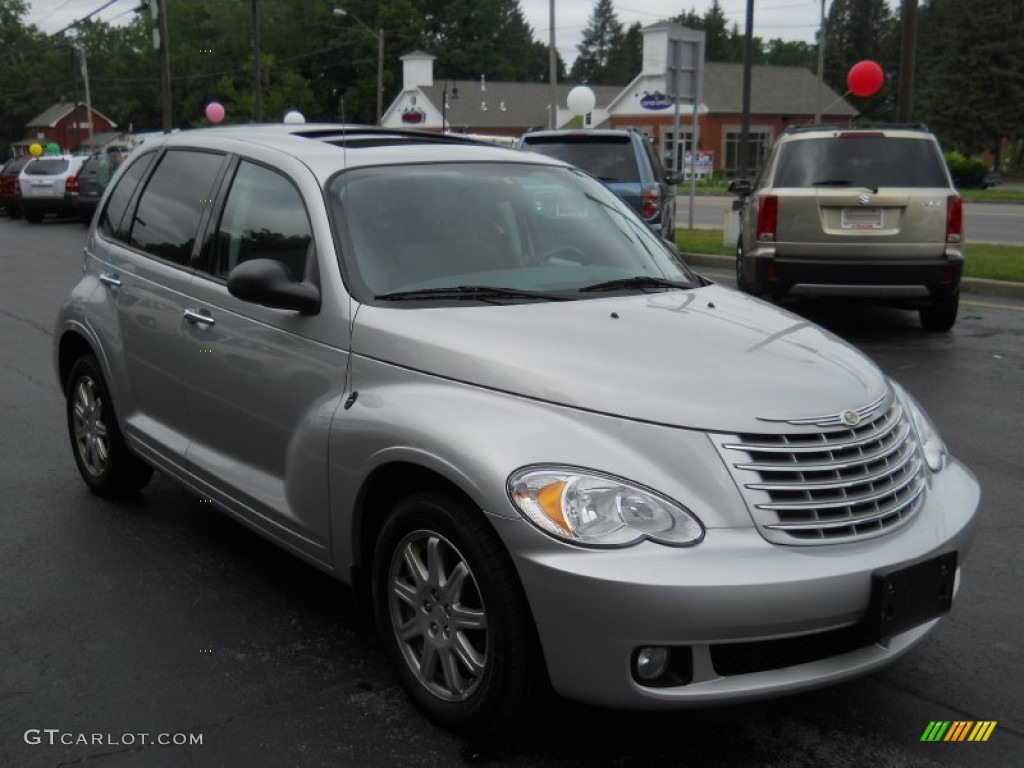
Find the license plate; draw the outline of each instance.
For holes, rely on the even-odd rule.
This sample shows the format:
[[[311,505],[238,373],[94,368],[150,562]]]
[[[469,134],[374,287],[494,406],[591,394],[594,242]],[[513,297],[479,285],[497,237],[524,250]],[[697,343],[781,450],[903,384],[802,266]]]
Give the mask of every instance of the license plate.
[[[954,551],[911,565],[893,569],[874,572],[873,577],[871,601],[865,623],[868,636],[875,641],[885,639],[947,613],[951,609],[958,554]]]
[[[852,230],[876,230],[882,228],[882,208],[845,208],[841,209],[841,228]]]

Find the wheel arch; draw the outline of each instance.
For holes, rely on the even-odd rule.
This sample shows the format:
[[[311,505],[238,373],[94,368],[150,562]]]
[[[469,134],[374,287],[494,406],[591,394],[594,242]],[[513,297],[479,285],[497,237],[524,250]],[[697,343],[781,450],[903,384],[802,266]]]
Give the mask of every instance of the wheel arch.
[[[388,512],[400,500],[416,492],[431,490],[457,496],[479,509],[481,504],[452,479],[435,470],[408,460],[394,460],[375,468],[364,480],[356,496],[351,522],[352,546],[350,573],[351,586],[357,605],[368,610],[370,604],[371,568],[374,548]]]
[[[67,394],[66,389],[68,377],[74,362],[84,355],[90,354],[96,356],[102,368],[102,361],[93,346],[83,334],[76,330],[67,330],[61,336],[58,344],[57,363],[57,372],[62,393]]]

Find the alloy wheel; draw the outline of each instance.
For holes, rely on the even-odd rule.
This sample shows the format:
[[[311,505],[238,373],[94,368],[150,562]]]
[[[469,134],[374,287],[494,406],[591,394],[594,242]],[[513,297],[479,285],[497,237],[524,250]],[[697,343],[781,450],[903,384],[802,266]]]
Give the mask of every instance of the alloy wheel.
[[[464,701],[474,693],[487,669],[488,625],[480,590],[466,559],[448,539],[433,531],[416,530],[404,537],[394,551],[389,569],[387,596],[391,625],[403,657],[419,683],[433,695],[446,702]]]

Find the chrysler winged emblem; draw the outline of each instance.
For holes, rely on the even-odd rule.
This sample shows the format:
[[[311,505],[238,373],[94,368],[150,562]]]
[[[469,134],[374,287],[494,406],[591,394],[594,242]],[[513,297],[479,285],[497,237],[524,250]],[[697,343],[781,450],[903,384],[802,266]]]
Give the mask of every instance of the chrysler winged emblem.
[[[860,421],[860,416],[856,411],[850,410],[845,410],[840,415],[841,420],[848,426],[856,426]]]
[[[869,204],[870,200],[870,196],[866,193],[863,193],[859,195],[858,199],[861,205],[865,205]]]

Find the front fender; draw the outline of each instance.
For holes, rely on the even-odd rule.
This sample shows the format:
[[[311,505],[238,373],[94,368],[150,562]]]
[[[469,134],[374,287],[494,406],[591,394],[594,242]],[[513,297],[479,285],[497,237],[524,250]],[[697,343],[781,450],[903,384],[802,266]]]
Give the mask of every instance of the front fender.
[[[666,494],[693,511],[708,528],[741,528],[753,525],[746,506],[707,436],[703,432],[645,423],[582,411],[442,378],[360,357],[353,357],[353,387],[359,395],[349,409],[339,409],[332,424],[329,447],[333,545],[340,574],[359,559],[355,534],[362,524],[359,514],[382,514],[386,510],[358,510],[364,484],[377,471],[390,464],[410,464],[431,472],[457,487],[481,509],[500,518],[521,519],[506,493],[507,477],[515,470],[526,465],[547,464],[579,466],[619,476]]]

